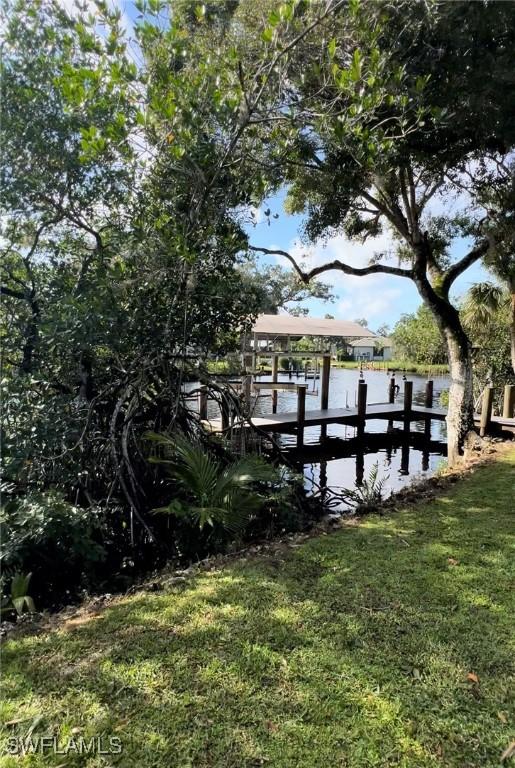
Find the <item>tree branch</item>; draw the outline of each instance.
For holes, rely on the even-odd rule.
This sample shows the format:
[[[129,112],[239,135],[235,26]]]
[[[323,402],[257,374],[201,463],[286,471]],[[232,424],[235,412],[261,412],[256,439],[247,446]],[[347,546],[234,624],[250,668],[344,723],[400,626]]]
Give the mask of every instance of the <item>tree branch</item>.
[[[389,209],[386,203],[382,202],[372,195],[368,191],[364,191],[361,196],[374,206],[381,213],[385,216],[399,233],[409,242],[410,236],[408,224],[400,209],[394,211]],[[381,189],[376,190],[381,194]]]
[[[480,243],[459,261],[450,267],[444,274],[441,286],[442,292],[446,295],[455,279],[475,262],[487,253],[491,245],[490,240],[486,239]]]
[[[17,291],[11,289],[6,286],[0,285],[0,295],[5,295],[10,297],[21,300],[29,300],[29,296],[28,296],[27,292]]]
[[[393,275],[413,279],[413,274],[412,270],[404,269],[381,264],[374,264],[361,268],[353,267],[339,260],[334,260],[305,272],[293,257],[288,252],[278,249],[270,249],[249,245],[248,248],[253,251],[263,253],[269,255],[279,255],[284,257],[290,262],[302,281],[306,284],[315,277],[323,273],[333,270],[341,271],[348,275],[359,276],[363,276],[380,273]]]

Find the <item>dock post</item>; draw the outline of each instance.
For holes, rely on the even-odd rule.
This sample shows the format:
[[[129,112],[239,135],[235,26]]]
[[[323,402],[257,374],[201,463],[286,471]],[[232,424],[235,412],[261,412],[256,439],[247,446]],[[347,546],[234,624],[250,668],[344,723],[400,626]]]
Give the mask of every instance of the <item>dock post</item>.
[[[396,384],[395,380],[395,376],[392,376],[390,380],[389,386],[388,397],[388,402],[392,405],[395,401],[395,388]]]
[[[331,357],[328,353],[323,356],[322,368],[321,387],[321,410],[328,410],[329,394],[330,370],[331,368]]]
[[[367,385],[364,381],[360,381],[358,385],[357,411],[358,413],[358,434],[360,437],[363,433],[365,428],[366,413],[367,397]]]
[[[199,415],[201,420],[207,421],[208,394],[207,387],[204,386],[200,388],[199,397]]]
[[[512,418],[514,414],[515,398],[515,385],[505,385],[504,389],[503,412],[503,417],[508,419]]]
[[[405,381],[404,386],[404,428],[405,432],[410,432],[410,424],[412,407],[413,389],[413,381]]]
[[[246,408],[250,411],[251,399],[251,389],[252,379],[251,375],[246,375],[244,378],[244,396]]]
[[[331,354],[324,354],[322,360],[321,383],[321,410],[328,410],[329,396],[330,370],[331,368]],[[320,441],[323,442],[327,437],[327,425],[325,424],[321,426]]]
[[[480,417],[480,437],[484,437],[490,424],[492,411],[494,390],[493,386],[490,385],[485,388],[483,392],[481,416]]]
[[[306,389],[307,389],[306,385],[297,385],[297,447],[299,448],[303,447],[304,437],[305,409]]]
[[[274,354],[272,361],[272,382],[277,384],[278,376],[278,366],[279,358],[277,354]],[[272,412],[276,413],[277,411],[278,393],[277,389],[272,389]]]
[[[426,384],[425,395],[425,408],[433,408],[433,380],[428,380]]]
[[[221,405],[221,423],[222,431],[225,432],[229,427],[230,422],[230,418],[229,405],[225,397],[223,397]]]
[[[424,446],[422,454],[422,471],[427,471],[429,468],[430,446],[429,440],[426,440]]]

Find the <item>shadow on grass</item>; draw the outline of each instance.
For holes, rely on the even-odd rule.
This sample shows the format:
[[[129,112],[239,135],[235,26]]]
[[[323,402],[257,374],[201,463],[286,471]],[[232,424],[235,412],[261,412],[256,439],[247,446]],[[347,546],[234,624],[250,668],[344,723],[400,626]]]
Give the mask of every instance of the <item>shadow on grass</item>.
[[[289,551],[234,564],[199,576],[173,592],[137,595],[116,604],[81,626],[70,626],[52,634],[14,639],[4,650],[4,693],[11,698],[3,719],[42,714],[41,731],[57,730],[64,739],[76,727],[85,736],[116,734],[123,740],[124,753],[101,762],[99,757],[69,756],[65,765],[122,765],[128,768],[172,767],[313,766],[446,766],[495,766],[508,742],[513,721],[513,569],[513,464],[507,461],[482,469],[453,488],[448,496],[385,518],[373,517],[330,536],[320,537]],[[59,765],[63,757],[31,757],[27,765]]]

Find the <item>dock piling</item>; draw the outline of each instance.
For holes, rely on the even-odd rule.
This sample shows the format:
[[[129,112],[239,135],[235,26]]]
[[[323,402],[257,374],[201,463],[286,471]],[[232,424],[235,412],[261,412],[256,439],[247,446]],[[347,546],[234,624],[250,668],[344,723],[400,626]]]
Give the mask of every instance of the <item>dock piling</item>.
[[[321,391],[321,410],[328,410],[329,396],[329,383],[330,379],[331,359],[331,355],[324,355],[322,364]]]
[[[388,400],[389,403],[393,404],[395,401],[395,386],[396,388],[395,376],[392,376],[389,383]]]
[[[200,387],[199,398],[199,415],[201,420],[207,421],[208,394],[207,387]]]
[[[410,430],[410,424],[412,408],[413,394],[413,382],[406,380],[404,384],[404,430],[408,433]]]
[[[272,361],[272,381],[277,384],[278,376],[278,368],[279,358],[277,354],[274,354]],[[278,392],[276,389],[273,389],[272,394],[272,412],[277,413]]]
[[[303,447],[304,437],[305,409],[306,391],[306,385],[297,385],[297,447],[299,448]]]
[[[428,380],[426,384],[425,395],[425,407],[429,408],[433,408],[433,380]]]
[[[512,418],[514,414],[515,404],[515,385],[505,385],[504,389],[503,408],[503,417],[508,419]]]
[[[367,395],[367,384],[363,381],[359,381],[358,388],[357,404],[358,418],[358,435],[362,435],[364,432],[366,417]]]
[[[230,421],[230,415],[229,404],[226,398],[222,396],[223,397],[221,405],[221,423],[222,431],[226,431],[229,427]]]
[[[251,375],[246,375],[244,379],[244,395],[246,408],[250,411],[251,401],[251,391],[252,379]]]
[[[484,437],[490,424],[492,411],[494,390],[493,386],[489,385],[483,390],[482,406],[480,420],[480,437]]]

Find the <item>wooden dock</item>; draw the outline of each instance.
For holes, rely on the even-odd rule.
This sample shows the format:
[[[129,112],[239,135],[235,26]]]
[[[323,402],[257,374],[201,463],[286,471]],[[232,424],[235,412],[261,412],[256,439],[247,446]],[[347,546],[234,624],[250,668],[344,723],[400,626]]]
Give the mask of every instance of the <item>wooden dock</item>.
[[[367,405],[365,416],[361,416],[358,408],[319,409],[306,411],[304,416],[303,427],[339,424],[356,425],[361,418],[370,419],[382,419],[394,421],[405,421],[405,410],[403,404],[377,403]],[[297,428],[299,424],[297,412],[285,412],[252,417],[251,423],[234,421],[233,428],[248,428],[253,426],[268,432],[288,432]],[[430,408],[414,405],[409,414],[410,421],[416,421],[429,418],[439,420],[445,420],[447,414],[445,409],[439,408]],[[219,432],[223,430],[222,419],[205,421],[206,426],[212,431]]]
[[[395,402],[398,389],[394,376],[390,379],[387,402],[367,404],[367,383],[361,379],[358,384],[356,408],[328,408],[331,357],[327,353],[322,359],[320,409],[306,410],[307,385],[278,381],[278,355],[273,358],[272,381],[254,383],[249,375],[243,377],[240,388],[250,410],[252,388],[258,393],[266,388],[272,392],[272,414],[253,416],[246,419],[236,413],[230,413],[230,407],[222,406],[220,418],[207,420],[207,389],[202,391],[199,402],[199,414],[206,429],[212,432],[225,433],[230,430],[239,430],[256,428],[264,432],[287,433],[296,432],[298,449],[304,445],[304,428],[321,426],[321,440],[327,439],[327,426],[331,424],[342,424],[356,427],[357,437],[363,437],[367,420],[383,419],[388,421],[390,428],[394,421],[402,421],[405,435],[409,435],[411,422],[424,421],[429,435],[431,420],[444,421],[447,416],[447,409],[433,406],[433,381],[427,380],[424,398],[424,405],[413,403],[413,381],[404,381],[403,402]],[[515,431],[515,419],[513,415],[515,403],[515,385],[506,385],[504,395],[503,416],[492,416],[493,386],[484,389],[481,413],[474,416],[480,435],[485,435],[491,425],[496,429]],[[293,412],[278,412],[278,391],[293,389],[297,391],[297,409]]]

